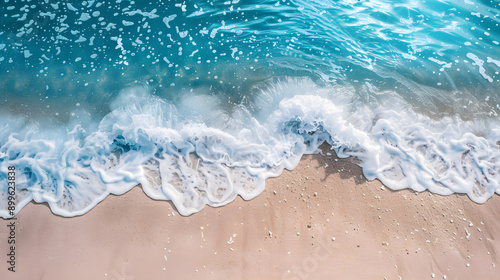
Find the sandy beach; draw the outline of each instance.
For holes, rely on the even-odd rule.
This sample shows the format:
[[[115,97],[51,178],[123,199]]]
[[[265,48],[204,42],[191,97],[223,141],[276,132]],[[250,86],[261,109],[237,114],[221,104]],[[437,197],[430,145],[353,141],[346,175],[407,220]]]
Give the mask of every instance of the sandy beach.
[[[0,250],[3,256],[0,279],[288,279],[499,279],[498,261],[500,250],[500,198],[496,195],[484,204],[476,204],[464,195],[439,196],[428,192],[392,191],[377,181],[365,181],[359,167],[347,159],[336,159],[334,155],[305,155],[298,167],[292,171],[285,171],[280,177],[267,180],[265,192],[253,200],[245,201],[239,198],[229,205],[218,208],[205,207],[201,212],[188,217],[180,216],[169,202],[150,200],[138,186],[123,196],[110,196],[88,213],[80,217],[66,218],[53,215],[45,205],[29,204],[16,216],[16,272],[8,271],[7,256],[8,221],[2,220],[0,230]]]

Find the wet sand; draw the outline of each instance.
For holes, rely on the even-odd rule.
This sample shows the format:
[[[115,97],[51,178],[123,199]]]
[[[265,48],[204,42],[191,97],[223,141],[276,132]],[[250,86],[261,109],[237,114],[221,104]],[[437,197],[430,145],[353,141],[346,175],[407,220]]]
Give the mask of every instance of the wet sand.
[[[110,196],[88,213],[80,217],[64,218],[53,215],[45,205],[29,204],[16,216],[16,273],[8,272],[7,255],[8,221],[0,220],[0,250],[4,260],[0,268],[0,279],[253,279],[499,279],[500,229],[500,197],[496,195],[485,204],[479,205],[463,195],[439,196],[427,192],[391,191],[377,181],[367,181],[363,178],[360,168],[346,159],[337,159],[333,156],[306,155],[294,171],[285,171],[280,177],[267,180],[265,192],[253,200],[245,201],[239,198],[229,205],[219,208],[206,207],[200,212],[188,217],[181,217],[168,202],[150,200],[138,186],[123,196]]]

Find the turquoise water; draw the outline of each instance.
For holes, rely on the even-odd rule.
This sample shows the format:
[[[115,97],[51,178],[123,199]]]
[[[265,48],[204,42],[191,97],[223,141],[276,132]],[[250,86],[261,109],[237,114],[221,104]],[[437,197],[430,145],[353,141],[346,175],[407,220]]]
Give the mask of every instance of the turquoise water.
[[[16,166],[16,213],[30,201],[47,202],[55,214],[73,216],[85,213],[111,193],[120,195],[139,183],[150,197],[173,202],[181,214],[187,215],[198,211],[205,205],[220,206],[231,202],[238,194],[248,200],[263,192],[265,178],[279,175],[284,168],[293,169],[303,153],[316,153],[321,142],[328,142],[340,157],[357,156],[367,179],[379,179],[391,189],[411,188],[418,191],[427,189],[438,194],[465,193],[475,202],[484,202],[495,193],[500,193],[500,130],[498,114],[500,109],[500,3],[495,1],[252,1],[94,1],[2,1],[0,9],[0,180],[7,182],[8,166]],[[0,215],[8,218],[7,185],[1,188]]]

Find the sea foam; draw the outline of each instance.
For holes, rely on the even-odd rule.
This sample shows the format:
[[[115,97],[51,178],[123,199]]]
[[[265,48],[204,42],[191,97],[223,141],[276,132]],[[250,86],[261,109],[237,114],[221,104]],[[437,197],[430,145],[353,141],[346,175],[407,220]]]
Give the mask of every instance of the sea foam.
[[[279,176],[284,169],[294,169],[303,154],[318,153],[320,144],[327,142],[339,157],[357,157],[366,177],[371,180],[376,178],[392,189],[410,188],[417,191],[427,190],[440,194],[464,193],[477,203],[483,203],[496,192],[500,194],[498,171],[500,167],[500,127],[496,119],[465,121],[453,116],[433,118],[418,113],[394,92],[380,92],[376,103],[364,103],[357,101],[353,88],[337,86],[320,87],[308,79],[284,79],[260,88],[253,100],[230,106],[219,97],[197,92],[187,95],[175,104],[148,93],[148,88],[133,87],[123,91],[111,106],[110,111],[97,125],[72,121],[64,128],[44,128],[39,124],[24,121],[18,117],[4,116],[0,133],[0,180],[6,182],[8,166],[16,166],[16,213],[29,202],[47,203],[55,214],[68,217],[84,214],[110,194],[121,195],[140,183],[146,195],[158,200],[171,200],[182,215],[189,215],[199,211],[206,205],[221,206],[233,201],[238,195],[247,200],[255,197],[263,191],[266,178]],[[0,193],[0,216],[8,219],[7,202],[7,187],[3,186]]]

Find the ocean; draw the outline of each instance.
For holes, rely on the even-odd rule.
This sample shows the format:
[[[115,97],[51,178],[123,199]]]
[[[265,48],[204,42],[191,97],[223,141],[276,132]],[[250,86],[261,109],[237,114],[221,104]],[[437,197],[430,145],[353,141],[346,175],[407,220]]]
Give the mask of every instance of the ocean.
[[[206,205],[223,206],[239,196],[247,200],[257,196],[265,189],[265,180],[295,167],[303,155],[321,152],[318,147],[326,141],[340,158],[352,157],[363,169],[364,176],[370,180],[378,179],[392,190],[408,188],[445,195],[461,192],[480,204],[500,191],[500,26],[500,1],[472,0],[439,1],[335,0],[112,1],[0,0],[0,217],[10,218],[30,202],[47,203],[54,214],[69,217],[85,214],[110,194],[121,195],[140,183],[147,196],[157,200],[170,200],[182,216],[196,213]]]

